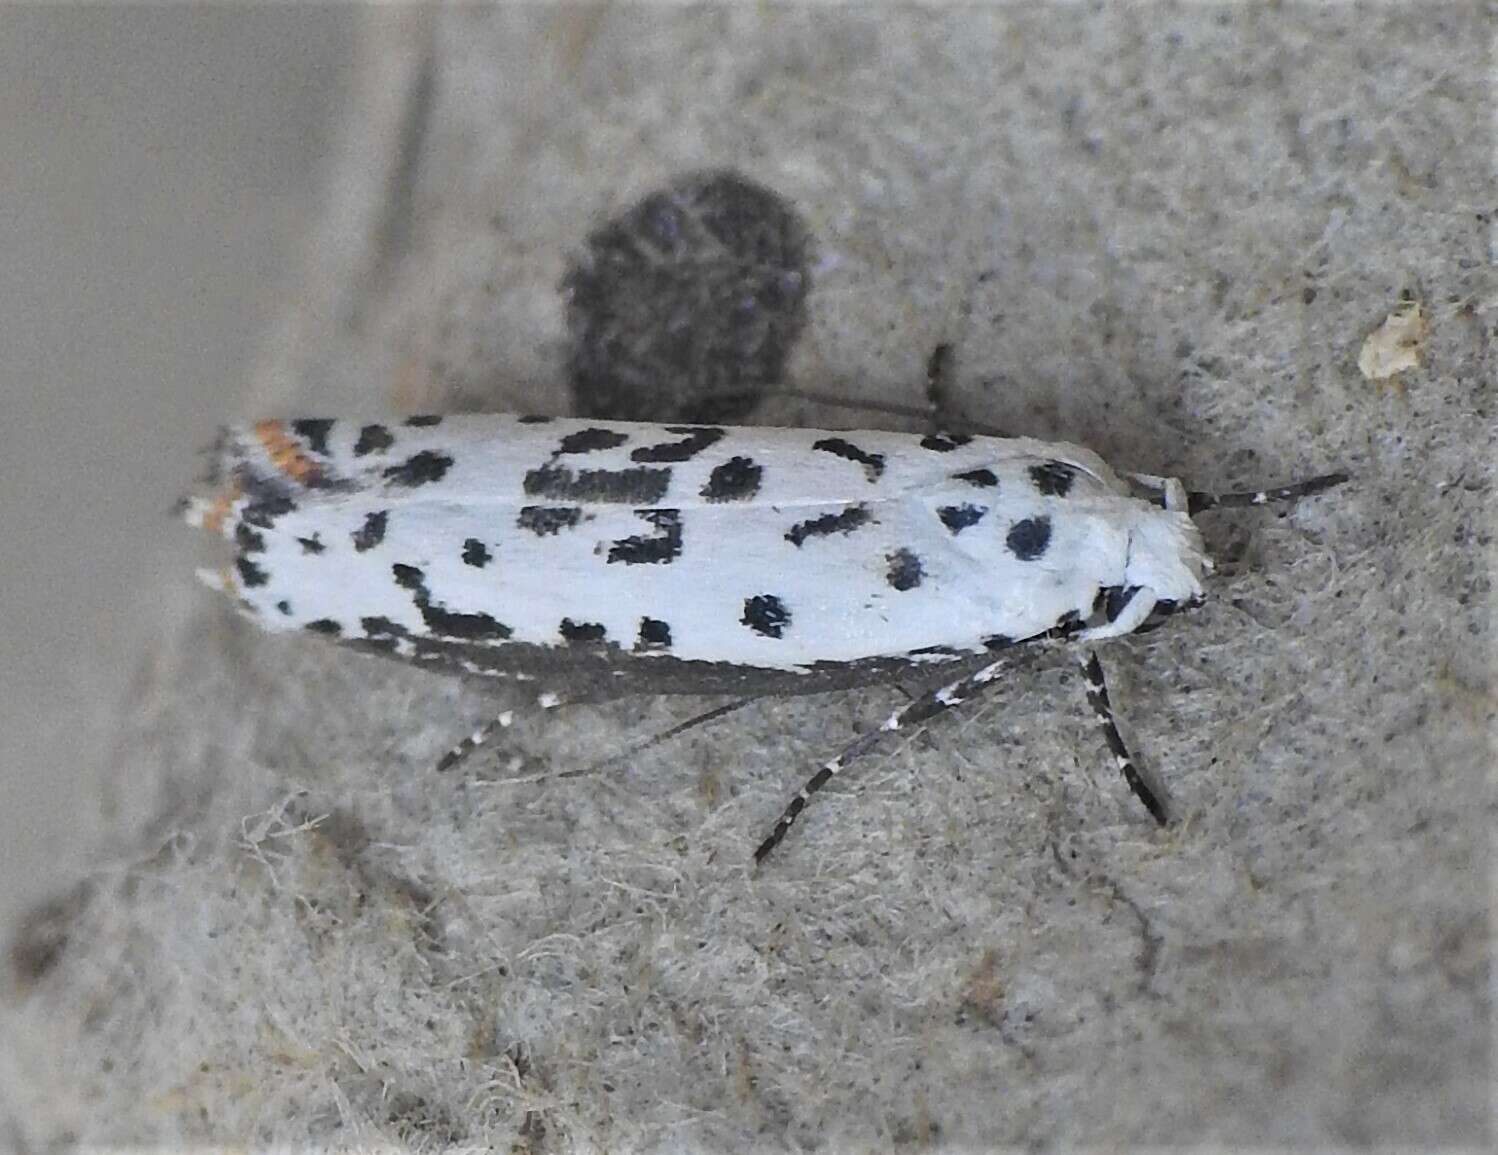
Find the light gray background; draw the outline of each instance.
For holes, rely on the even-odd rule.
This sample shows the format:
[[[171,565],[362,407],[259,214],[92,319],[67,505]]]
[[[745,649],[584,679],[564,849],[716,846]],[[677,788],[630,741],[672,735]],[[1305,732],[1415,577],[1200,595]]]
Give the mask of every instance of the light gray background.
[[[317,205],[317,174],[328,164],[330,126],[352,50],[351,19],[330,10],[11,8],[0,15],[0,310],[4,483],[0,488],[0,616],[7,630],[0,680],[0,918],[4,923],[78,871],[77,855],[99,835],[95,805],[79,805],[111,743],[118,701],[190,589],[184,578],[193,556],[168,512],[199,467],[192,454],[239,405],[281,291],[293,283],[298,241]]]
[[[890,8],[877,18],[831,9],[514,8],[391,16],[365,40],[298,272],[250,378],[253,413],[423,411],[458,403],[562,412],[565,334],[555,285],[590,225],[686,170],[732,165],[797,205],[819,245],[809,324],[787,374],[800,387],[908,403],[933,344],[953,343],[958,402],[981,421],[1086,442],[1120,466],[1239,485],[1346,465],[1358,482],[1281,518],[1263,511],[1202,519],[1220,570],[1208,610],[1106,654],[1129,736],[1170,787],[1184,821],[1157,833],[1113,777],[1065,662],[1034,662],[984,704],[868,761],[819,801],[765,870],[747,867],[752,845],[815,760],[892,707],[895,690],[763,704],[618,768],[572,780],[506,786],[502,778],[576,768],[707,703],[639,701],[530,718],[460,774],[432,777],[430,763],[494,704],[480,692],[314,644],[262,638],[209,599],[146,575],[129,597],[190,608],[145,654],[103,770],[74,775],[59,822],[100,832],[83,866],[52,869],[54,902],[19,923],[1,1024],[0,1104],[15,1140],[482,1143],[545,1150],[1174,1143],[1477,1145],[1490,1139],[1489,877],[1494,277],[1490,6]],[[1407,290],[1433,314],[1423,366],[1391,386],[1358,375],[1357,347]],[[119,566],[92,565],[105,501],[83,499],[76,534],[93,604],[115,605]],[[127,328],[150,357],[188,343],[147,314]],[[217,377],[182,393],[211,420],[238,408]],[[185,471],[197,417],[143,453]],[[101,322],[92,303],[36,349],[43,361]],[[114,492],[105,452],[143,459],[123,432],[98,438],[98,493]],[[846,421],[846,413],[782,407],[763,416]],[[91,432],[115,410],[78,401]]]

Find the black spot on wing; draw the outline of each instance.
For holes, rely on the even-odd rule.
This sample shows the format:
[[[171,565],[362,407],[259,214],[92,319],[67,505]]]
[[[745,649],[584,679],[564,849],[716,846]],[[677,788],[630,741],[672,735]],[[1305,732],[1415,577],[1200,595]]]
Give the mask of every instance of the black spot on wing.
[[[922,448],[936,452],[950,452],[971,442],[971,436],[958,434],[943,434],[932,434],[923,438],[920,443]]]
[[[304,554],[314,555],[322,553],[326,547],[321,541],[319,534],[315,533],[309,537],[300,537],[296,539]]]
[[[385,468],[383,475],[391,484],[412,487],[440,480],[453,464],[453,459],[447,455],[424,449],[400,464]]]
[[[443,419],[442,415],[414,415],[405,419],[404,424],[409,427],[430,427],[435,426],[441,423]]]
[[[426,625],[433,634],[467,640],[502,640],[511,636],[512,629],[485,613],[471,613],[455,612],[433,602],[426,586],[424,572],[416,567],[397,563],[391,567],[396,583],[412,593],[414,602]]]
[[[668,564],[681,554],[682,532],[680,511],[673,509],[664,510],[636,511],[636,516],[654,526],[658,532],[649,536],[633,536],[612,542],[607,558],[607,563],[638,564]]]
[[[865,452],[849,441],[840,437],[818,439],[812,446],[813,450],[825,452],[862,465],[868,480],[875,483],[884,471],[885,460],[882,454]]]
[[[558,444],[557,454],[584,454],[595,451],[615,448],[629,440],[629,435],[604,428],[590,427],[563,436]]]
[[[363,456],[373,452],[382,451],[394,444],[394,438],[386,426],[379,424],[367,424],[362,427],[352,453],[357,457]]]
[[[570,645],[581,645],[596,644],[604,641],[607,633],[606,627],[599,623],[576,622],[569,618],[563,618],[559,625],[559,631],[563,640]]]
[[[372,637],[387,637],[392,638],[408,636],[406,628],[384,616],[365,616],[360,619],[361,626],[367,636]]]
[[[920,585],[925,573],[919,557],[908,548],[902,548],[887,555],[888,568],[885,581],[895,590],[903,592],[916,588]]]
[[[235,526],[235,541],[240,554],[250,554],[264,551],[266,547],[263,535],[241,521]]]
[[[1079,611],[1073,609],[1065,612],[1058,618],[1056,623],[1047,634],[1056,637],[1067,637],[1079,632],[1085,627],[1085,623]]]
[[[331,419],[300,419],[292,422],[291,427],[296,434],[304,439],[312,452],[319,455],[326,455],[328,434],[334,423]]]
[[[1051,523],[1049,517],[1042,516],[1022,520],[1014,523],[1006,535],[1006,544],[1015,557],[1023,561],[1038,560],[1045,552],[1051,539]]]
[[[582,511],[578,506],[527,506],[520,509],[517,518],[517,526],[543,537],[556,534],[563,528],[569,529],[575,527],[581,519]]]
[[[1070,491],[1078,471],[1075,467],[1063,462],[1052,460],[1029,468],[1028,473],[1037,490],[1043,495],[1063,497]]]
[[[754,596],[745,600],[741,623],[760,635],[777,639],[782,637],[791,620],[791,612],[777,596],[767,594]]]
[[[939,507],[936,514],[950,532],[955,535],[979,522],[988,511],[987,507],[965,503],[961,505]]]
[[[461,557],[464,563],[475,568],[483,568],[491,559],[492,555],[483,542],[476,538],[469,537],[465,541]]]
[[[388,511],[378,511],[367,514],[363,525],[350,534],[356,552],[365,552],[379,545],[384,539],[388,522]]]
[[[757,493],[761,483],[763,471],[762,467],[750,458],[736,456],[714,468],[700,494],[708,502],[721,502],[750,499]]]
[[[997,476],[990,470],[986,468],[980,468],[952,475],[954,479],[965,482],[979,488],[996,488],[1000,484]]]
[[[526,495],[557,501],[610,503],[649,505],[661,500],[667,491],[671,470],[642,467],[574,471],[567,467],[548,465],[529,471],[525,476],[523,486]]]
[[[796,523],[784,536],[785,540],[800,548],[808,538],[850,533],[874,520],[868,510],[862,505],[855,505],[836,513],[831,513]]]
[[[297,509],[296,502],[288,496],[275,494],[268,494],[257,499],[248,504],[240,515],[243,522],[264,529],[271,529],[278,518]]]
[[[953,659],[960,659],[965,656],[965,651],[958,650],[949,646],[939,645],[929,645],[931,646],[918,647],[910,651],[908,656],[912,658],[932,656]]]
[[[660,652],[669,650],[672,644],[670,625],[664,621],[648,617],[642,617],[639,622],[637,640],[635,650],[639,652]]]
[[[680,436],[682,440],[635,448],[630,454],[631,460],[640,463],[678,463],[690,460],[703,450],[725,437],[726,430],[714,427],[671,426],[666,428],[666,432]]]
[[[402,588],[415,592],[419,592],[424,598],[426,595],[424,574],[419,568],[400,563],[395,563],[392,567],[392,573],[397,585]]]
[[[241,556],[235,560],[235,566],[242,584],[248,588],[252,588],[266,585],[269,580],[268,574],[247,557]]]
[[[276,609],[282,614],[288,616],[292,615],[292,608],[289,600],[283,599],[276,603]]]
[[[323,618],[307,622],[304,628],[308,631],[329,636],[338,636],[343,631],[340,623],[331,619]]]

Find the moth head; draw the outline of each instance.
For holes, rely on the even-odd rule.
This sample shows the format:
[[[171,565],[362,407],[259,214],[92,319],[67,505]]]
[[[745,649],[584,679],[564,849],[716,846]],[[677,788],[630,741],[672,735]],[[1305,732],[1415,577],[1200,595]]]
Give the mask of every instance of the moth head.
[[[1201,600],[1203,578],[1213,566],[1205,551],[1199,530],[1186,513],[1179,510],[1143,507],[1130,532],[1129,550],[1125,568],[1125,584],[1149,589],[1156,599],[1183,604]]]

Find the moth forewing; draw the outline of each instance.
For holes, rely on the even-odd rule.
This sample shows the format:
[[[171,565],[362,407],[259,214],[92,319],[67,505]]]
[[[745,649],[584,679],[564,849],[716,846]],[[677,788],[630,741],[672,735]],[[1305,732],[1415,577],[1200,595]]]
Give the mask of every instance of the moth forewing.
[[[1086,448],[1026,439],[467,415],[370,424],[323,419],[264,422],[223,435],[213,491],[188,503],[188,519],[233,541],[236,556],[213,580],[267,629],[307,631],[456,675],[527,680],[567,701],[641,693],[776,694],[810,692],[950,669],[961,675],[891,718],[884,728],[897,729],[956,705],[998,676],[984,657],[1030,642],[1095,642],[1148,627],[1163,615],[1199,603],[1209,562],[1187,509],[1195,498],[1228,505],[1230,498],[1187,494],[1178,481],[1116,473]],[[1164,810],[1138,781],[1111,721],[1100,665],[1083,661],[1090,693],[1121,771],[1157,819]],[[758,857],[779,841],[808,795],[849,760],[847,751],[809,783]],[[1311,493],[1318,480],[1270,499]]]

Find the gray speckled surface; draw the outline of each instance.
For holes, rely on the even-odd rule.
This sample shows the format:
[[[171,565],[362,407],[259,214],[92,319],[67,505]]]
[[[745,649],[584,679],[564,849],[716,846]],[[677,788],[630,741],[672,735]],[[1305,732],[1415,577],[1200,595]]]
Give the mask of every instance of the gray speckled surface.
[[[1157,833],[1112,776],[1068,662],[1034,661],[982,704],[866,762],[823,795],[765,870],[748,869],[751,847],[811,765],[900,700],[895,689],[760,703],[605,774],[511,786],[496,779],[580,767],[707,704],[637,700],[523,720],[463,773],[433,779],[431,761],[495,705],[474,690],[318,646],[263,639],[204,597],[143,693],[118,769],[140,785],[118,817],[123,846],[51,915],[70,940],[5,1003],[5,1028],[32,1033],[26,1068],[0,1059],[0,1086],[25,1139],[516,1145],[536,1150],[1211,1144],[1474,1145],[1490,1141],[1489,863],[1494,326],[1491,7],[1434,6],[1056,8],[847,11],[469,10],[434,19],[427,82],[408,40],[371,50],[369,90],[418,92],[417,110],[367,102],[309,259],[307,289],[268,349],[256,402],[263,412],[567,408],[561,274],[593,224],[685,171],[732,166],[797,206],[817,246],[808,321],[786,369],[792,386],[890,402],[918,401],[931,347],[953,344],[951,392],[962,414],[1018,432],[1084,441],[1119,466],[1228,486],[1347,466],[1357,483],[1293,511],[1204,514],[1219,572],[1205,611],[1105,653],[1127,735],[1169,787],[1183,821]],[[1423,365],[1392,385],[1363,379],[1356,351],[1408,289],[1433,316]],[[848,423],[845,413],[780,402],[760,417]]]

